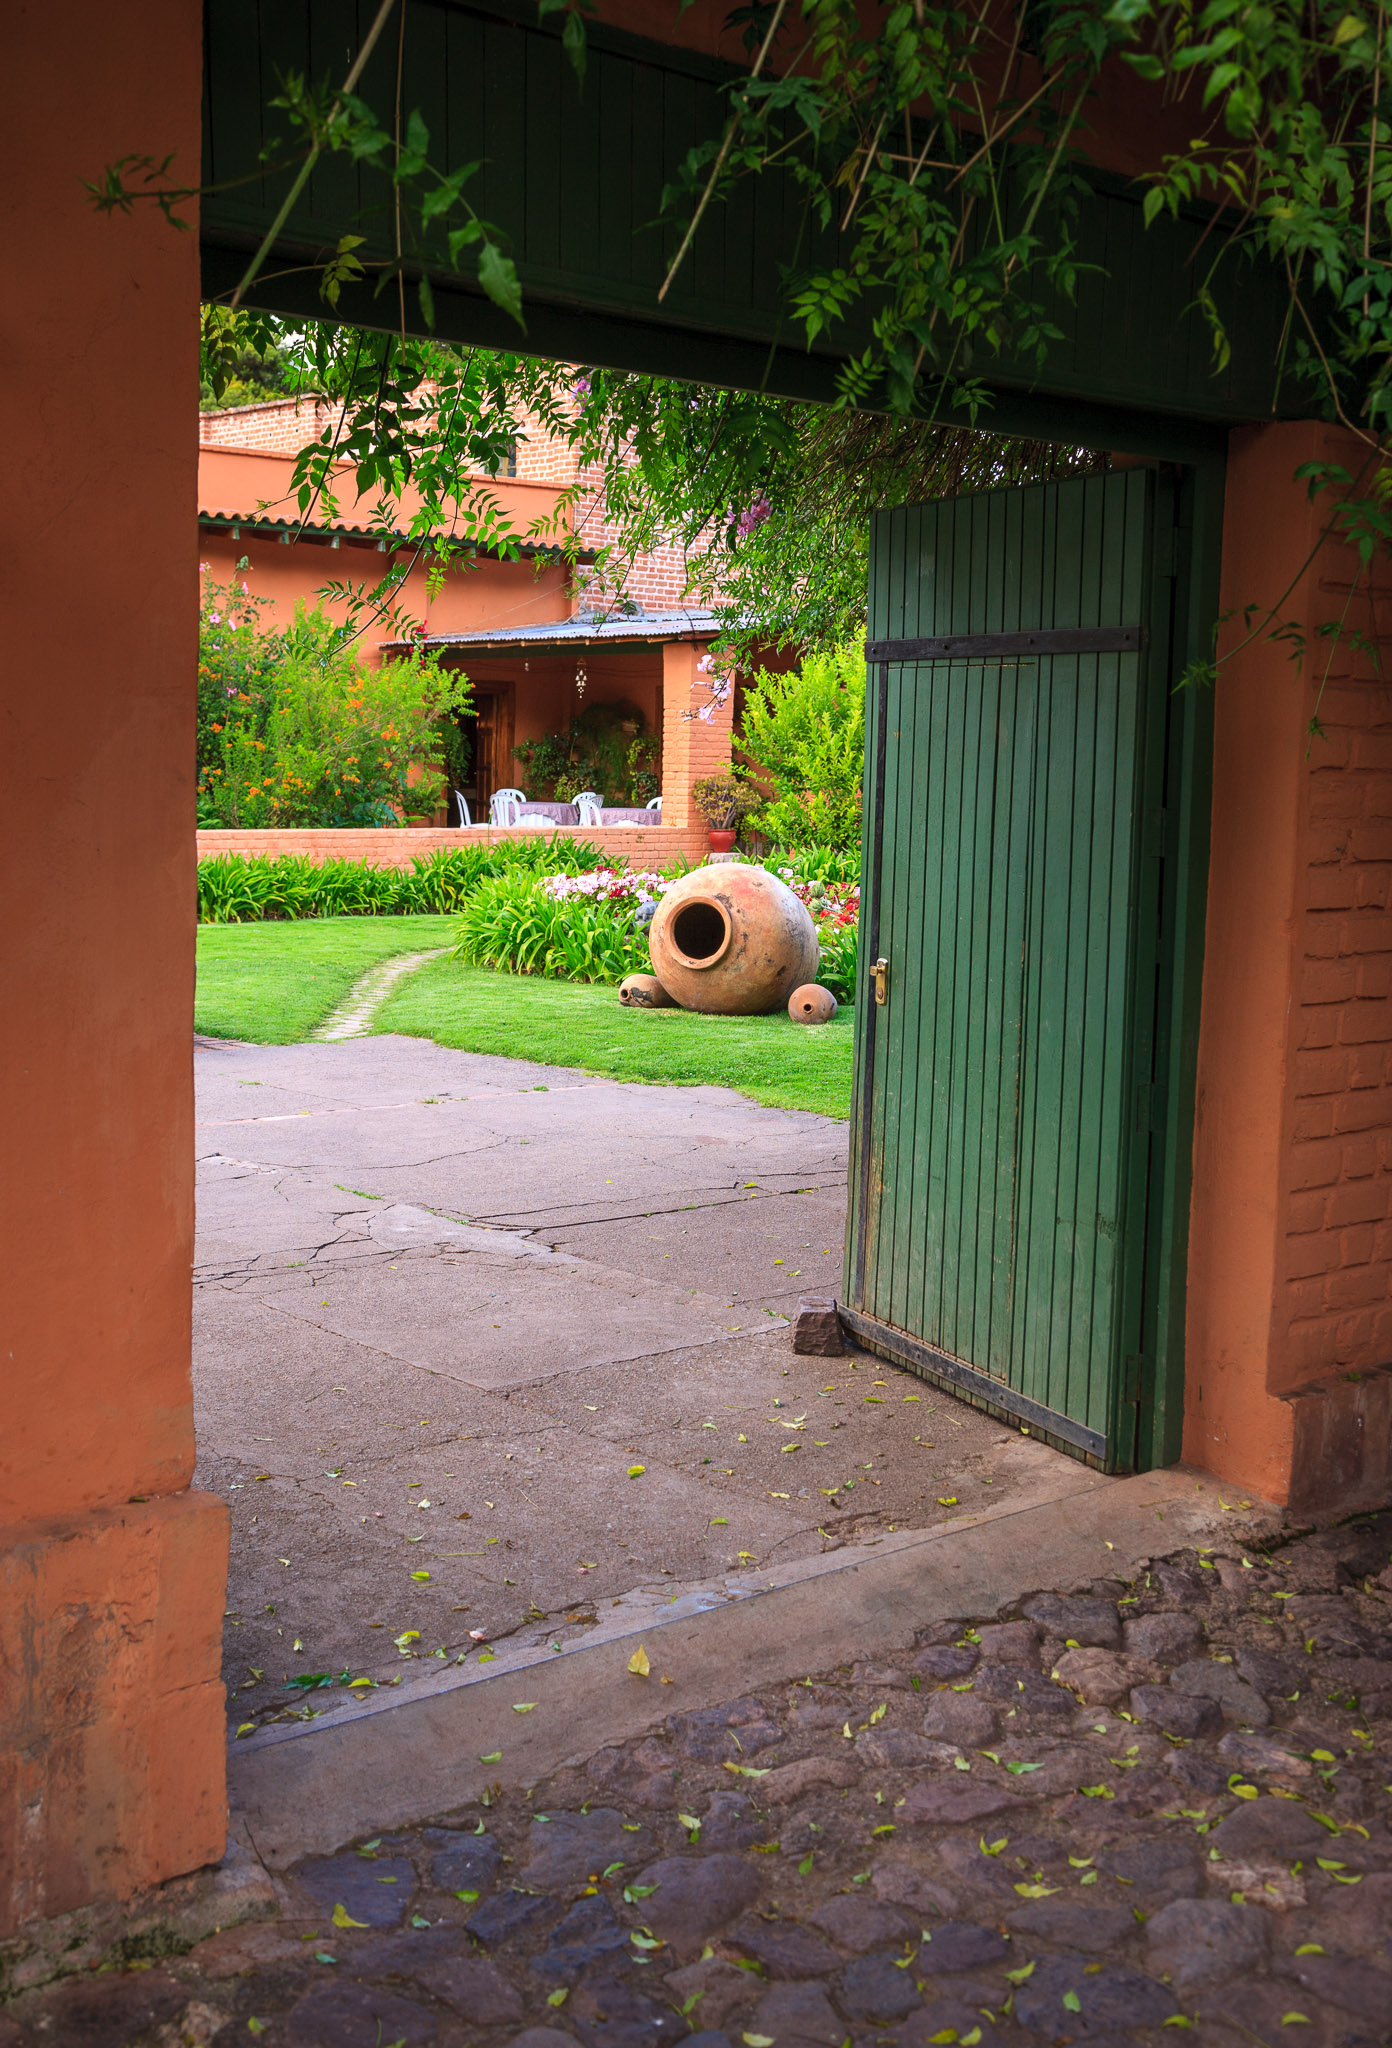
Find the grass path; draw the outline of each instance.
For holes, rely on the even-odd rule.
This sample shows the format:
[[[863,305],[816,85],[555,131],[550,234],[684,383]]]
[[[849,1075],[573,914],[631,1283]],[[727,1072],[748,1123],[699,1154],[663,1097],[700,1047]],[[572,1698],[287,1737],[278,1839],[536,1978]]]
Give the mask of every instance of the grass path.
[[[447,957],[435,957],[400,977],[365,1022],[368,1030],[426,1037],[448,1047],[563,1066],[627,1081],[733,1087],[762,1103],[845,1119],[849,1114],[852,1062],[852,1019],[845,1008],[828,1027],[795,1026],[782,1011],[758,1018],[705,1017],[672,1009],[650,1012],[623,1010],[613,988],[508,975],[462,965]],[[295,1043],[319,1036],[365,1004],[371,1012],[384,982],[373,970],[450,945],[455,920],[447,915],[283,921],[203,926],[199,931],[195,1028],[206,1035],[263,1043]]]
[[[268,921],[234,925],[204,925],[199,928],[195,1028],[206,1035],[266,1043],[294,1043],[308,1038],[344,1001],[365,972],[393,956],[448,946],[455,921],[451,916],[392,916]]]

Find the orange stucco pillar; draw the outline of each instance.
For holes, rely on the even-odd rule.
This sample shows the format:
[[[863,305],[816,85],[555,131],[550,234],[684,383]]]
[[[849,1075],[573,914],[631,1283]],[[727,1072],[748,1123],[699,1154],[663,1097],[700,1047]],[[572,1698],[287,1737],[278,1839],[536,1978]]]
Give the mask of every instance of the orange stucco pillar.
[[[5,212],[8,519],[0,744],[6,865],[2,918],[4,1383],[0,1447],[0,1931],[104,1897],[119,1896],[220,1856],[225,1836],[223,1699],[217,1670],[226,1567],[225,1513],[216,1498],[191,1492],[190,1273],[192,1209],[193,729],[197,594],[197,240],[143,207],[131,218],[97,216],[79,184],[122,155],[175,153],[171,177],[198,181],[200,24],[197,0],[151,0],[134,16],[94,0],[16,0],[6,14],[7,160],[0,193]]]
[[[1230,1482],[1305,1512],[1341,1512],[1388,1497],[1392,1338],[1392,689],[1348,634],[1383,636],[1392,622],[1392,574],[1381,560],[1367,570],[1330,524],[1340,492],[1310,498],[1295,469],[1305,462],[1337,463],[1356,473],[1366,453],[1352,438],[1314,422],[1239,431],[1231,439],[1223,538],[1221,663],[1216,687],[1212,835],[1198,1074],[1186,1345],[1186,1457]],[[1305,645],[1251,631],[1246,607],[1271,608]],[[1346,628],[1337,642],[1320,633],[1333,620]]]

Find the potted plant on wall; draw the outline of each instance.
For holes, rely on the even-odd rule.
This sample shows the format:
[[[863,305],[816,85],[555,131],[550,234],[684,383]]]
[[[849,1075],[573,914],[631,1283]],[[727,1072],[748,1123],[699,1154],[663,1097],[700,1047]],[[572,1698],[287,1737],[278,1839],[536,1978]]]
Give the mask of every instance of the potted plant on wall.
[[[699,779],[692,786],[692,801],[708,823],[710,852],[727,853],[733,849],[740,821],[760,807],[760,796],[734,775],[725,773]]]

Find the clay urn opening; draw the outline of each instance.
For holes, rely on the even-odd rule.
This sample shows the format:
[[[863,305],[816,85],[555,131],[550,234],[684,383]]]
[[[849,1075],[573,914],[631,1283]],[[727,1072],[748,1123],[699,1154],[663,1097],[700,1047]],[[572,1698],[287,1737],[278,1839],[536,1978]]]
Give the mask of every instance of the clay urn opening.
[[[732,934],[730,919],[719,902],[695,897],[681,906],[673,920],[671,928],[672,943],[685,964],[695,968],[709,968],[717,963],[728,948]]]

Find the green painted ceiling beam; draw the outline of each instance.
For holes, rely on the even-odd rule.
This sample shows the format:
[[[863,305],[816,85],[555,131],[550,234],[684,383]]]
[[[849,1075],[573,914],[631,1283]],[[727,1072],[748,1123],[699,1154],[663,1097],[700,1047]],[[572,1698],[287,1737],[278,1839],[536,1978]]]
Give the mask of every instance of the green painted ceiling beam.
[[[833,398],[839,362],[864,341],[854,324],[808,350],[781,303],[786,270],[814,255],[836,259],[835,237],[809,228],[793,183],[773,173],[743,183],[726,203],[711,208],[667,300],[656,295],[679,230],[655,224],[662,192],[693,142],[720,131],[723,67],[691,53],[592,25],[587,79],[581,91],[554,29],[540,26],[532,0],[407,0],[402,100],[429,124],[432,160],[443,168],[483,159],[469,196],[479,212],[507,232],[523,285],[527,337],[443,257],[429,266],[438,332],[449,338],[822,401]],[[1230,424],[1307,410],[1293,391],[1282,405],[1272,386],[1286,297],[1278,279],[1251,266],[1220,268],[1214,290],[1232,341],[1231,361],[1217,375],[1189,264],[1203,218],[1142,226],[1139,189],[1098,175],[1080,213],[1078,298],[1052,309],[1063,335],[1043,368],[992,358],[973,365],[995,398],[984,426],[1185,460],[1216,451]],[[373,13],[368,0],[206,0],[205,185],[201,232],[206,292],[230,291],[273,218],[289,179],[260,175],[261,151],[283,129],[268,105],[288,71],[331,82],[343,76]],[[348,231],[366,235],[365,258],[390,255],[383,179],[336,157],[319,165],[251,297],[285,315],[322,316],[313,265]],[[371,105],[387,110],[395,99],[396,35],[383,38],[358,88]],[[397,295],[346,289],[339,317],[370,327],[395,325]],[[420,316],[408,291],[407,321]]]

